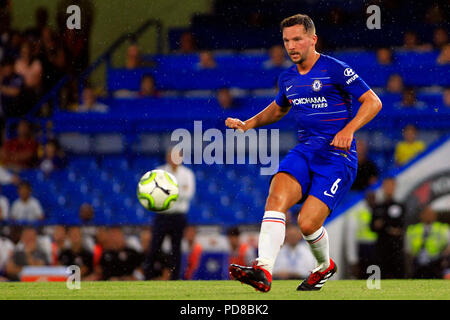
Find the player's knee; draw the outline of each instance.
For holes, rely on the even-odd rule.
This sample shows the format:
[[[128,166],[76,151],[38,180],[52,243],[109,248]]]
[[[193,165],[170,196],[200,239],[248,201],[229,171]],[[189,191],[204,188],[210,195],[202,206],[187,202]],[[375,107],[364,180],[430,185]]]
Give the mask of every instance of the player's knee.
[[[298,223],[298,224],[302,234],[305,236],[306,236],[313,234],[315,231],[319,230],[314,222],[308,219],[301,219],[299,216]]]
[[[282,195],[278,194],[269,194],[269,195],[266,201],[265,211],[276,211],[283,212],[287,209],[285,207],[286,205],[286,197]]]

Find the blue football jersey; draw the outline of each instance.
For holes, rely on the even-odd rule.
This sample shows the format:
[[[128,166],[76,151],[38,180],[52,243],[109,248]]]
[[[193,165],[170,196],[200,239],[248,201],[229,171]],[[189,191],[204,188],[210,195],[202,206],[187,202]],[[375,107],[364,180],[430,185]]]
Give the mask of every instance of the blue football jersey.
[[[279,106],[286,107],[290,106],[296,121],[299,143],[314,144],[331,152],[336,148],[329,146],[335,135],[352,119],[352,97],[357,99],[371,88],[356,74],[354,70],[345,63],[322,53],[312,68],[307,74],[301,75],[295,65],[280,74],[278,83],[279,91],[275,101]],[[354,140],[350,151],[346,154],[352,162],[356,161],[356,145]]]

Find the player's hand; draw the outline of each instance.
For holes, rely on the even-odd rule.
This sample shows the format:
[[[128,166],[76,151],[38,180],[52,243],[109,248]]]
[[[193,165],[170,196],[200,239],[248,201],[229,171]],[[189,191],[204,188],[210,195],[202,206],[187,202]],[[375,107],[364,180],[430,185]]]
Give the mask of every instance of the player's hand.
[[[336,134],[333,140],[330,144],[331,145],[341,150],[349,151],[353,140],[353,131],[352,131],[348,129],[344,128]]]
[[[246,131],[246,126],[245,128],[246,123],[236,118],[227,118],[225,121],[225,125],[230,128],[233,129],[244,132]]]

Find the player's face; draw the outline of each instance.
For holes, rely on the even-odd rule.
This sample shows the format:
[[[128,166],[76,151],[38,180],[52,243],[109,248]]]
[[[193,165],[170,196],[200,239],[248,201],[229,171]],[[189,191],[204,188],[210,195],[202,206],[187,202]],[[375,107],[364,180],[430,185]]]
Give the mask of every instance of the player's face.
[[[313,34],[308,34],[305,30],[304,25],[295,25],[290,27],[285,27],[283,30],[283,40],[285,48],[291,59],[294,63],[299,64],[306,60],[309,55],[309,53],[314,51],[314,47],[317,40],[317,36]]]

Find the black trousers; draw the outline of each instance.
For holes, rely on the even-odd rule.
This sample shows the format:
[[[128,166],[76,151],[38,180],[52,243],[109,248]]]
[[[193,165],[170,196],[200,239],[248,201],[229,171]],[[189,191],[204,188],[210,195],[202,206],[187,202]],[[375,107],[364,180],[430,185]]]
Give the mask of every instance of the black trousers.
[[[167,262],[172,272],[171,279],[176,280],[180,278],[181,258],[181,242],[183,235],[184,228],[186,227],[187,221],[186,213],[171,213],[165,214],[159,213],[155,215],[152,231],[152,238],[149,252],[144,265],[146,279],[148,280],[156,277],[154,265],[156,259],[161,256],[162,246],[163,241],[166,235],[169,235],[171,239],[171,251],[170,255],[171,259]]]

